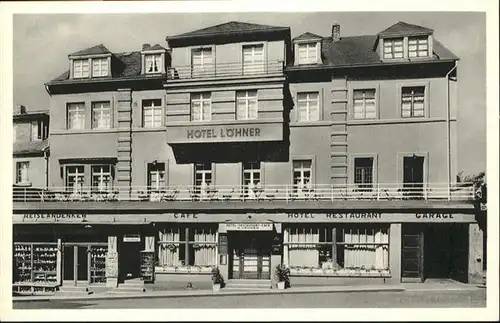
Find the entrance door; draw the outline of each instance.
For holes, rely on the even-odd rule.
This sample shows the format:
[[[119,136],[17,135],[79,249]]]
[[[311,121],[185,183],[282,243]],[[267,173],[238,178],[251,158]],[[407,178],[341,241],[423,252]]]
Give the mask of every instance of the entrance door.
[[[270,250],[271,246],[270,235],[269,233],[252,232],[244,233],[241,232],[232,234],[230,238],[232,258],[231,274],[231,278],[236,279],[270,279]]]
[[[424,278],[423,258],[424,240],[423,231],[420,226],[413,224],[403,224],[402,229],[403,229],[402,236],[402,277],[403,281],[423,282]]]
[[[123,283],[124,280],[138,278],[140,277],[140,252],[143,248],[143,244],[141,242],[142,239],[138,241],[124,241],[121,246],[119,254],[119,263],[120,279]]]
[[[412,157],[404,157],[403,162],[403,179],[405,196],[412,198],[418,198],[422,196],[422,192],[424,179],[424,157],[420,156],[413,155]]]
[[[87,246],[77,245],[65,245],[63,249],[63,280],[68,281],[70,284],[77,285],[78,281],[83,282],[88,282],[89,274],[89,266],[88,257]]]

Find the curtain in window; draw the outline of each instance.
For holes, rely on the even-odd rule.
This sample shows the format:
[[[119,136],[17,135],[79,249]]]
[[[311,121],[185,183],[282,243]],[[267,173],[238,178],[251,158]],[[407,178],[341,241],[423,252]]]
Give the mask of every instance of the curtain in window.
[[[180,228],[170,229],[164,230],[159,232],[159,241],[168,243],[160,243],[159,246],[158,259],[159,257],[159,266],[181,266],[181,263],[179,255],[180,237]]]
[[[319,230],[312,228],[287,228],[286,231],[288,231],[285,236],[290,244],[288,246],[288,262],[290,266],[300,266],[315,267],[319,266],[319,251],[316,244],[304,244],[307,243],[319,243]]]
[[[215,232],[211,232],[207,229],[198,229],[194,229],[194,238],[195,244],[193,245],[194,251],[194,265],[199,266],[208,266],[215,265],[216,259],[215,248],[216,244],[207,244],[207,242],[215,243],[216,237]]]
[[[361,268],[388,269],[388,245],[377,245],[373,243],[388,243],[388,234],[386,230],[372,229],[346,229],[344,232],[344,241],[346,244],[344,250],[344,268]],[[372,243],[367,245],[363,243]]]

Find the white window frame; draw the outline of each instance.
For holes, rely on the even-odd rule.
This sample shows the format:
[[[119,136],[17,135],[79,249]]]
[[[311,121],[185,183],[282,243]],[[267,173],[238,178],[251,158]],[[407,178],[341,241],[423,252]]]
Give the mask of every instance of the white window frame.
[[[85,104],[83,103],[69,103],[67,106],[67,129],[70,130],[80,130],[85,129]]]
[[[400,112],[401,118],[423,118],[426,116],[427,94],[427,87],[424,85],[403,85],[400,89],[400,100],[399,104],[400,108]],[[415,115],[415,108],[414,110],[415,98],[414,91],[412,91],[410,111],[410,115],[406,116],[403,113],[403,91],[407,88],[423,88],[422,100],[422,115]]]
[[[145,73],[148,74],[154,74],[161,73],[163,69],[162,59],[162,54],[158,53],[154,53],[156,54],[146,54],[144,55],[145,63]]]
[[[297,92],[297,121],[299,122],[320,121],[320,92]],[[305,108],[307,116],[305,120],[301,118],[301,109],[303,109]],[[316,111],[313,118],[311,118],[311,109],[316,107]],[[315,100],[310,97],[315,94],[317,97]],[[305,107],[301,107],[301,104],[305,104]],[[315,101],[317,105],[312,105]]]
[[[30,122],[31,132],[31,141],[38,141],[43,140],[43,125],[41,120],[34,120]]]
[[[89,59],[74,59],[73,62],[73,78],[88,78],[90,75],[90,66]],[[84,71],[84,67],[86,64],[86,71]]]
[[[352,113],[352,118],[356,120],[366,120],[377,119],[377,108],[378,110],[377,103],[377,89],[375,88],[355,88],[354,90],[353,88],[352,99],[353,110]],[[374,108],[374,113],[373,117],[367,117],[367,97],[366,92],[369,91],[373,91],[373,98],[369,98],[373,100]],[[363,117],[357,117],[356,114],[356,100],[360,100],[355,98],[357,92],[362,92],[362,104],[361,109]]]
[[[113,185],[112,170],[112,165],[107,164],[109,165],[92,165],[91,168],[92,185],[92,189],[96,189],[99,191],[109,191],[111,190]],[[93,184],[95,184],[95,180],[96,176],[98,178],[98,182],[97,186]],[[108,176],[109,180],[106,185],[105,177]],[[96,169],[98,169],[97,173]]]
[[[211,95],[211,93],[207,92],[200,93],[191,93],[191,111],[190,116],[191,114],[191,120],[196,122],[201,121],[201,122],[206,121],[210,121],[212,118]],[[198,118],[195,118],[196,115],[195,110],[195,106],[199,106],[199,114]],[[205,107],[209,110],[207,114],[205,110],[204,111]],[[205,115],[207,115],[207,119],[205,119]],[[207,106],[204,104],[208,102]]]
[[[237,120],[253,120],[258,119],[258,90],[246,90],[244,91],[236,91],[236,114]],[[251,114],[251,103],[254,103],[255,111]],[[242,108],[244,113],[242,114],[238,113],[242,110],[239,109]]]
[[[20,162],[16,162],[16,183],[19,184],[28,184],[30,183],[29,176],[30,162],[28,161],[22,161]]]
[[[160,190],[165,185],[167,180],[166,175],[167,177],[166,167],[165,163],[158,163],[154,166],[153,163],[149,163],[148,166],[148,179],[147,177],[148,186],[149,190],[156,191]],[[159,165],[163,166],[163,169],[160,169]],[[151,179],[154,178],[154,181]]]
[[[416,58],[429,57],[430,50],[429,37],[427,36],[415,36],[411,37],[408,37],[408,56],[411,60],[411,58]],[[425,55],[421,55],[419,54],[424,51],[425,51]],[[413,51],[412,46],[416,46],[414,50]],[[412,43],[413,41],[417,42],[413,45]],[[421,47],[425,47],[425,49],[421,49]],[[416,55],[412,56],[413,52]]]
[[[163,114],[162,99],[148,99],[142,101],[142,118],[143,128],[158,128],[162,127],[163,123]],[[155,100],[157,104],[159,101],[159,105],[155,104]],[[145,117],[151,118],[149,119]]]
[[[384,59],[404,59],[405,53],[405,44],[404,37],[397,37],[393,38],[387,38],[383,39],[382,50],[383,55]],[[400,42],[399,41],[401,42],[401,46],[396,46],[396,42]],[[396,51],[396,47],[401,47],[401,51]],[[401,54],[401,57],[396,57],[396,53]],[[389,47],[390,51],[386,51]],[[386,46],[389,45],[391,46]]]
[[[92,77],[105,77],[109,75],[109,68],[108,59],[109,58],[106,57],[102,58],[93,58],[91,59],[92,65]]]
[[[301,193],[303,189],[311,189],[313,185],[313,159],[292,159],[292,181],[295,192],[295,190]],[[295,179],[296,181],[295,175],[296,171],[300,173],[300,179],[296,184]],[[306,178],[305,174],[308,170],[310,176]],[[303,166],[309,162],[309,167]],[[297,163],[300,163],[300,165],[296,166]],[[305,181],[307,178],[307,182]]]
[[[66,189],[75,192],[80,192],[84,185],[85,181],[85,166],[83,165],[67,165],[65,171],[65,181]],[[71,188],[69,179],[72,177],[76,178],[75,179]],[[84,170],[81,172],[78,170],[80,169]]]
[[[93,102],[91,107],[92,123],[92,129],[110,129],[112,121],[111,109],[111,105],[109,101],[104,101],[100,102]]]
[[[309,42],[299,43],[297,44],[298,56],[297,55],[299,65],[302,64],[314,64],[318,63],[318,55],[319,57],[318,48],[318,43],[319,42],[315,41],[313,42]],[[304,51],[305,50],[306,56],[305,58],[301,58],[301,51]],[[313,48],[314,46],[314,50],[312,50]],[[314,52],[313,56],[312,52]]]
[[[243,74],[245,75],[250,74],[263,73],[265,69],[265,48],[264,44],[260,43],[261,44],[248,44],[242,45],[242,54]]]
[[[191,49],[191,71],[192,77],[197,77],[210,76],[214,74],[215,68],[215,64],[214,49],[211,47],[201,47]],[[195,57],[199,55],[199,62],[195,63]]]

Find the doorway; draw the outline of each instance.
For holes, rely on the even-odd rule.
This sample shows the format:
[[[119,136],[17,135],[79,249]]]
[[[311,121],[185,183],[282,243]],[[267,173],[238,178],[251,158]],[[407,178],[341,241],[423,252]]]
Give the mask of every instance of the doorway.
[[[270,265],[271,243],[272,235],[267,232],[251,232],[237,231],[229,234],[229,258],[230,263],[229,270],[229,277],[232,279],[270,279]]]
[[[422,197],[423,193],[424,174],[424,157],[413,154],[413,156],[409,156],[403,157],[403,181],[404,195],[410,198],[418,198]]]
[[[64,245],[63,250],[63,280],[69,285],[76,285],[80,282],[88,283],[89,273],[89,266],[88,257],[87,246],[75,245]]]
[[[132,239],[129,240],[125,239],[124,240],[120,247],[119,256],[119,270],[120,282],[124,282],[126,280],[138,278],[140,277],[140,268],[141,266],[140,251],[143,250],[143,245],[142,240],[139,235],[138,240]]]

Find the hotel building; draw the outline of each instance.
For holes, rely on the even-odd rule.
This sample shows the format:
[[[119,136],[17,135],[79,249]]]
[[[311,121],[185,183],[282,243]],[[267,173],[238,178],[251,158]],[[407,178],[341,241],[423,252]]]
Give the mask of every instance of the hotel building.
[[[24,254],[31,256],[30,269],[36,265],[37,247],[52,264],[25,274],[16,268],[15,286],[35,285],[34,281],[46,282],[49,275],[53,285],[105,283],[114,289],[127,280],[140,277],[147,282],[184,278],[188,281],[209,280],[211,268],[217,265],[228,284],[255,278],[274,288],[274,268],[282,263],[290,267],[292,284],[334,284],[340,280],[362,279],[367,282],[396,283],[403,281],[423,281],[428,278],[450,278],[473,283],[482,275],[482,229],[479,225],[473,186],[457,183],[457,63],[459,59],[434,37],[431,29],[400,22],[375,35],[343,37],[337,23],[326,37],[308,32],[292,39],[290,28],[251,24],[234,21],[166,38],[166,46],[144,44],[141,50],[124,53],[112,53],[103,44],[68,55],[69,70],[45,85],[50,97],[50,157],[48,161],[48,184],[33,184],[41,189],[14,193],[14,241],[19,265]]]

